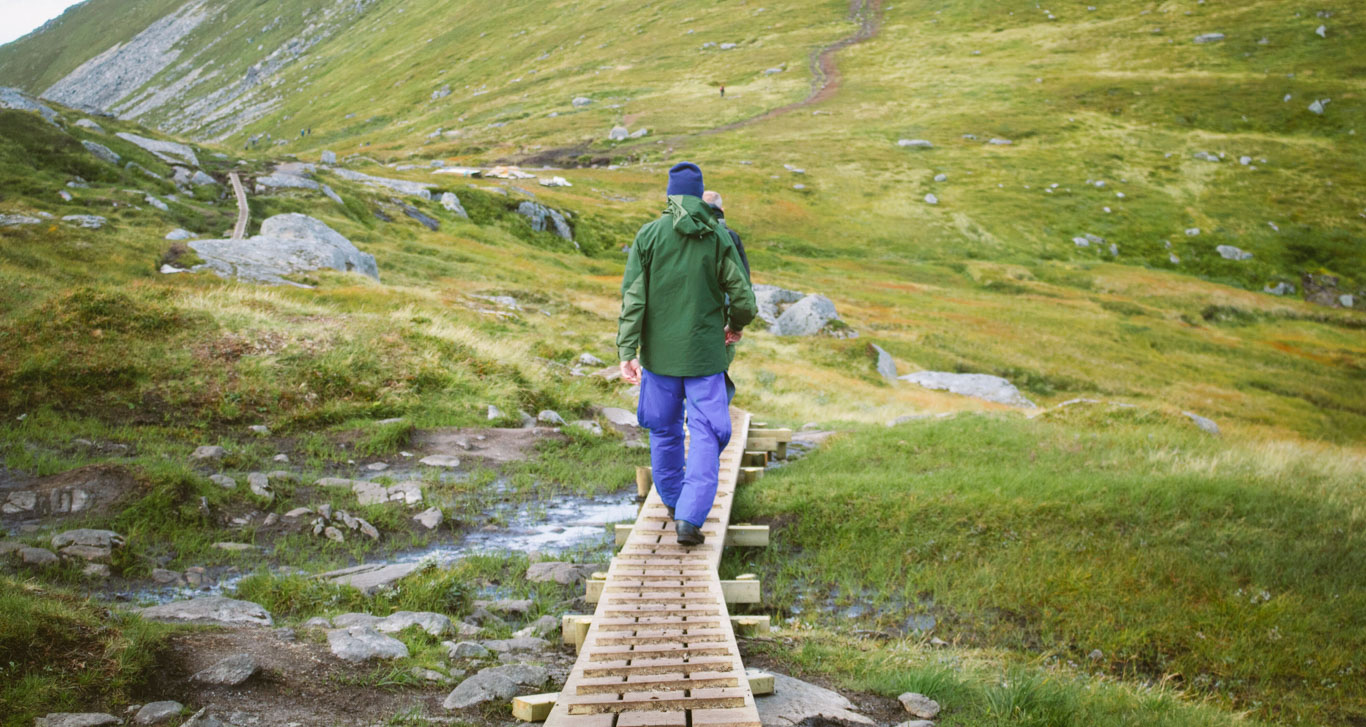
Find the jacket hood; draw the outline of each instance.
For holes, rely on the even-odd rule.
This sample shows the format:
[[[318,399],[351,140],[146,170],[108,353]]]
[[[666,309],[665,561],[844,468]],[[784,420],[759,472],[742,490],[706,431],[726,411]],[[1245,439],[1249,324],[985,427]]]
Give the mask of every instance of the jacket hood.
[[[687,195],[669,195],[667,199],[666,215],[672,218],[672,227],[679,234],[685,237],[700,237],[708,233],[715,232],[717,223],[712,213],[700,198]]]

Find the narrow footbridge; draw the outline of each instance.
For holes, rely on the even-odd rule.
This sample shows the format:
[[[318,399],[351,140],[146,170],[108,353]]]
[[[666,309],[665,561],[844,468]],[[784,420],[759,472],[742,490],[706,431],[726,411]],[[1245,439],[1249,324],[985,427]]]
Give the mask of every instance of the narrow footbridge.
[[[770,451],[784,455],[790,430],[751,430],[751,414],[732,408],[732,439],[721,455],[720,479],[716,500],[703,528],[707,542],[692,548],[679,545],[665,507],[652,485],[634,525],[617,530],[621,549],[606,572],[588,581],[588,601],[597,603],[593,616],[564,616],[564,639],[579,648],[577,661],[560,693],[518,698],[513,704],[514,716],[527,721],[547,720],[548,727],[761,727],[754,694],[772,690],[772,677],[745,670],[736,641],[736,631],[767,631],[768,617],[729,616],[727,602],[759,602],[759,581],[747,577],[722,583],[717,571],[724,545],[767,545],[767,528],[729,526],[730,514],[737,486],[761,474]],[[649,484],[648,469],[637,478],[643,492]],[[752,451],[756,443],[768,451]]]

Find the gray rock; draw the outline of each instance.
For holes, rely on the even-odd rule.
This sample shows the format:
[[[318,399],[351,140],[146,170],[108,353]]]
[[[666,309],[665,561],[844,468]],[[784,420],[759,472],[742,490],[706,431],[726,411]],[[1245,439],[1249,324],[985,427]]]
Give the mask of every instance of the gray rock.
[[[1008,139],[998,138],[991,138],[988,142],[988,144],[995,145],[1013,145],[1013,141]]]
[[[124,538],[114,531],[84,528],[65,531],[54,535],[50,541],[53,548],[62,548],[66,546],[79,546],[103,548],[119,547],[124,544]]]
[[[934,176],[933,180],[936,182],[943,182],[947,181],[948,177],[946,174],[941,173]]]
[[[753,287],[758,310],[757,317],[763,320],[771,326],[776,323],[778,319],[787,306],[800,300],[804,297],[803,293],[784,289],[774,286],[756,283]]]
[[[1187,417],[1202,430],[1212,435],[1216,436],[1220,434],[1220,429],[1214,421],[1188,411],[1183,411],[1182,414]]]
[[[724,42],[719,44],[719,50],[729,50],[738,47],[738,44],[733,42]]]
[[[542,685],[549,677],[549,673],[542,667],[518,664],[511,664],[502,666],[486,668],[461,682],[443,701],[443,707],[447,709],[462,709],[491,701],[509,699],[518,694],[521,686],[533,687]]]
[[[560,414],[552,410],[541,410],[537,415],[537,421],[544,424],[557,425],[562,425],[566,423]]]
[[[221,596],[206,596],[198,598],[173,602],[136,610],[146,620],[234,626],[244,625],[273,626],[272,616],[260,605],[249,601],[233,599]]]
[[[613,141],[623,141],[628,139],[630,132],[625,126],[614,126],[609,133],[608,138]]]
[[[1296,290],[1295,285],[1283,282],[1279,282],[1274,287],[1268,284],[1264,288],[1265,293],[1281,296],[1294,294]]]
[[[418,567],[417,562],[377,564],[366,564],[324,573],[318,577],[355,587],[368,595],[388,587],[415,571]]]
[[[486,640],[479,642],[491,651],[499,653],[532,652],[544,651],[550,647],[550,643],[540,638],[524,636],[506,639]]]
[[[256,178],[257,188],[280,189],[298,188],[319,191],[321,186],[318,182],[298,174],[277,171],[269,175]]]
[[[464,659],[478,659],[487,657],[491,652],[483,646],[477,643],[468,641],[464,641],[452,645],[448,650],[448,656],[453,659],[457,658]]]
[[[330,150],[324,150],[321,154],[320,161],[324,164],[332,165],[337,163],[337,157],[335,152]]]
[[[527,626],[514,633],[514,638],[540,638],[545,637],[558,631],[561,626],[560,620],[551,615],[546,615],[537,619]]]
[[[338,615],[332,618],[332,623],[334,628],[343,629],[355,626],[360,626],[375,627],[384,618],[367,613],[353,612]]]
[[[191,177],[190,182],[192,186],[218,185],[218,182],[213,177],[200,170],[196,170]]]
[[[19,89],[10,87],[0,87],[0,108],[15,110],[36,112],[52,125],[57,125],[58,113],[51,108],[37,101]]]
[[[462,218],[468,219],[469,215],[461,203],[457,195],[450,192],[444,192],[440,198],[440,203],[442,207]]]
[[[1201,232],[1200,228],[1188,228],[1184,231],[1186,236],[1191,237],[1200,236]]]
[[[78,119],[74,124],[76,127],[83,128],[93,132],[102,134],[106,133],[102,126],[101,126],[96,122],[87,118]]]
[[[329,186],[324,183],[321,187],[321,191],[330,199],[340,205],[345,205],[343,199]]]
[[[881,376],[890,381],[895,381],[897,376],[897,371],[894,359],[889,353],[876,344],[869,344],[877,356],[876,369]]]
[[[308,629],[318,629],[329,630],[334,628],[334,624],[328,619],[324,617],[312,617],[302,624],[301,628]]]
[[[194,269],[206,268],[223,277],[279,284],[288,282],[281,276],[327,268],[342,271],[353,271],[379,279],[374,256],[360,251],[347,239],[320,221],[302,214],[290,213],[267,218],[262,224],[260,234],[247,240],[200,240],[188,244],[206,263]]]
[[[420,464],[433,467],[452,468],[458,467],[461,464],[459,458],[448,455],[429,455],[419,460]]]
[[[982,374],[962,374],[946,372],[922,371],[900,376],[899,379],[920,385],[926,388],[949,391],[953,393],[1017,407],[1036,408],[1035,404],[1023,396],[1013,384],[1003,378]]]
[[[333,654],[344,660],[357,663],[373,659],[384,659],[405,658],[409,656],[408,648],[400,640],[382,634],[368,626],[354,626],[347,628],[340,628],[329,631],[327,635],[329,646]]]
[[[935,701],[919,693],[908,692],[900,695],[898,700],[908,713],[917,718],[928,720],[933,719],[940,713],[940,705]]]
[[[933,205],[937,205],[939,201],[938,197],[932,193],[927,193],[924,197],[924,201],[928,204]]]
[[[622,408],[612,407],[603,407],[601,411],[602,416],[615,426],[627,428],[638,428],[639,424],[636,413]]]
[[[226,724],[207,712],[209,707],[201,708],[201,709],[193,715],[186,722],[182,723],[180,727],[235,727],[232,725]]]
[[[771,695],[759,697],[755,701],[763,727],[797,727],[801,725],[821,725],[825,727],[860,727],[876,725],[874,721],[854,711],[855,705],[839,693],[781,674],[771,672],[775,681],[775,692]]]
[[[428,530],[433,530],[439,527],[442,523],[444,519],[444,515],[440,509],[436,507],[432,507],[411,518]]]
[[[164,239],[174,241],[188,240],[195,235],[189,231],[181,228],[177,228],[166,235]]]
[[[360,505],[369,505],[391,503],[417,504],[422,502],[423,498],[420,482],[403,482],[387,487],[377,483],[358,481],[351,487]]]
[[[415,220],[430,230],[434,231],[438,231],[440,227],[440,222],[412,206],[394,199],[394,201],[406,215]]]
[[[1325,104],[1329,102],[1326,100],[1315,100],[1308,106],[1308,110],[1317,115],[1322,115],[1325,111]]]
[[[175,701],[168,700],[149,703],[141,707],[133,718],[134,722],[139,725],[155,725],[179,716],[183,710],[183,705]]]
[[[525,578],[530,582],[553,582],[563,585],[571,585],[579,583],[600,567],[592,565],[580,565],[568,562],[553,561],[531,563],[525,574]]]
[[[590,433],[596,436],[603,436],[603,429],[596,421],[588,420],[574,420],[566,425],[572,426]]]
[[[899,147],[908,148],[933,148],[933,143],[927,140],[919,139],[900,139],[897,143]]]
[[[13,214],[0,214],[0,227],[24,225],[34,225],[42,223],[42,219],[30,216]]]
[[[1223,33],[1207,33],[1194,37],[1194,43],[1199,44],[1204,44],[1222,41],[1226,38]]]
[[[33,547],[23,547],[17,551],[20,559],[25,565],[44,566],[56,563],[59,559],[57,555],[46,549]]]
[[[180,573],[175,571],[160,568],[156,568],[151,571],[151,576],[154,582],[164,585],[172,585],[181,583],[183,579]]]
[[[641,128],[631,133],[629,138],[634,139],[638,139],[647,136],[649,132],[648,128]]]
[[[533,229],[537,231],[545,231],[552,227],[555,234],[566,240],[573,241],[573,234],[563,214],[538,203],[524,200],[517,208],[518,213],[529,218]]]
[[[43,717],[35,718],[34,723],[35,727],[102,727],[106,725],[115,725],[122,724],[122,720],[106,713],[50,713]]]
[[[82,144],[87,150],[100,159],[111,164],[117,164],[121,159],[120,155],[103,145],[93,141],[87,140],[82,140]]]
[[[65,221],[87,229],[101,229],[107,221],[105,217],[93,215],[68,215],[61,218]]]
[[[1231,245],[1220,245],[1215,248],[1219,255],[1225,259],[1238,261],[1247,260],[1253,258],[1253,254]]]
[[[223,447],[214,445],[208,445],[197,447],[190,456],[192,460],[201,461],[214,461],[222,459],[226,455],[226,451]]]
[[[431,93],[430,99],[434,101],[448,96],[452,93],[451,85],[447,84]]]
[[[323,536],[335,542],[341,543],[345,542],[345,535],[336,527],[332,526],[328,526],[323,529]]]
[[[204,684],[220,686],[236,686],[248,680],[258,670],[258,664],[252,655],[244,653],[227,657],[207,668],[191,676],[190,681]]]
[[[1223,161],[1219,156],[1205,151],[1199,151],[1192,154],[1192,157],[1196,159],[1215,163],[1219,163]]]
[[[936,727],[936,722],[929,720],[912,720],[900,723],[895,727]]]
[[[452,623],[449,617],[437,613],[425,612],[398,611],[384,618],[374,625],[377,631],[384,633],[397,633],[412,626],[417,626],[431,635],[439,637],[452,630]]]
[[[253,494],[273,500],[274,494],[269,483],[269,478],[263,473],[257,472],[253,472],[248,475],[247,479],[250,490]]]
[[[225,489],[232,489],[236,487],[237,483],[233,478],[222,474],[214,474],[209,476],[209,480],[214,483]]]
[[[585,366],[596,366],[600,367],[605,365],[605,362],[592,354],[586,352],[579,355],[577,360],[578,364]]]
[[[389,178],[378,177],[340,167],[334,167],[330,170],[339,176],[352,181],[357,181],[372,186],[388,188],[401,194],[418,197],[425,200],[431,200],[430,189],[438,186],[434,184]]]
[[[143,148],[167,163],[176,164],[186,163],[197,168],[200,164],[194,151],[188,146],[173,142],[152,139],[140,136],[127,132],[118,132],[117,137]]]
[[[810,294],[788,307],[772,326],[772,332],[780,336],[810,336],[821,332],[830,322],[840,320],[833,302],[820,294]]]
[[[144,198],[146,203],[159,210],[165,212],[169,212],[169,206],[163,200],[151,195],[149,195]]]
[[[1326,38],[1327,30],[1325,25],[1321,25],[1316,28],[1315,33],[1318,37],[1322,38]]]
[[[581,97],[575,97],[572,101],[572,105],[575,107],[582,107],[587,106],[593,103],[593,100],[589,98],[580,96]]]

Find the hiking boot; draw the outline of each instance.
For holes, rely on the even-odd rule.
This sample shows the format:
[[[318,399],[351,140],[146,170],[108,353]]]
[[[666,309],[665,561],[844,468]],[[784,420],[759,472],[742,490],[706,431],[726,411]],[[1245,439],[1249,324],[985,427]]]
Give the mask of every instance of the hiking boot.
[[[703,544],[705,539],[703,534],[698,527],[686,521],[677,521],[676,528],[678,544],[686,546],[694,546]]]

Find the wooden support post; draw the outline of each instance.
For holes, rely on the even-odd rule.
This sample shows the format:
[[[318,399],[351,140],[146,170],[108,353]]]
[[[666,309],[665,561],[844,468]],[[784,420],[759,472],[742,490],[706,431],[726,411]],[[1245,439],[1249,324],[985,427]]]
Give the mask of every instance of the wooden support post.
[[[771,630],[771,618],[767,615],[731,615],[730,618],[733,630],[738,637],[751,637],[767,635]]]
[[[652,470],[650,467],[636,467],[637,496],[642,499],[648,497],[650,490],[653,485]]]
[[[739,604],[761,603],[761,588],[760,581],[756,579],[738,580],[722,580],[720,583],[726,603]],[[585,601],[590,604],[595,604],[600,600],[607,581],[588,580],[586,586]]]
[[[724,545],[736,547],[766,547],[769,543],[770,526],[762,525],[730,525],[727,529]],[[629,538],[633,525],[628,523],[621,523],[614,526],[614,539],[617,546],[624,545]]]
[[[752,466],[763,467],[768,464],[768,452],[760,450],[751,450],[744,453],[741,464],[744,466]]]
[[[761,467],[741,467],[739,473],[739,482],[743,484],[749,484],[754,482],[764,475],[765,469]]]
[[[526,722],[542,722],[546,720],[551,712],[558,697],[558,693],[545,693],[540,694],[515,697],[512,702],[512,713],[516,719]]]
[[[578,649],[582,644],[592,621],[592,615],[572,614],[564,614],[561,621],[562,633],[562,644],[571,645]]]
[[[775,692],[775,679],[773,675],[757,669],[746,669],[746,675],[752,694],[758,696],[772,694]]]

